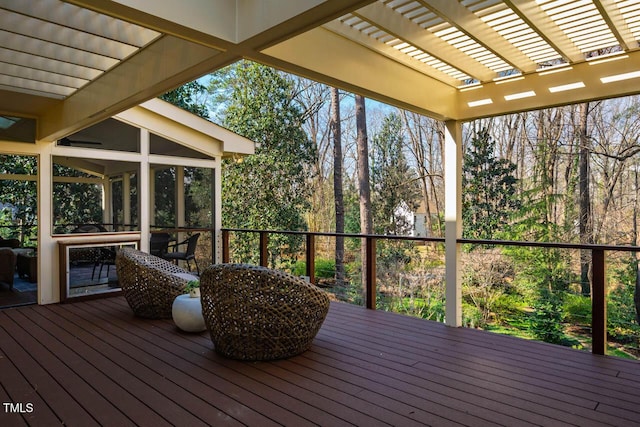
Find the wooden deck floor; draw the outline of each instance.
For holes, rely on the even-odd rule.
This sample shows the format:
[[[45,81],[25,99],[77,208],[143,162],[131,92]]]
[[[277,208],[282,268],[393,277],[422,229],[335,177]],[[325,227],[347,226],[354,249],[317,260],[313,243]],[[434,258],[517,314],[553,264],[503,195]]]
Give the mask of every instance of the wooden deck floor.
[[[640,363],[472,330],[448,328],[441,324],[332,302],[329,315],[310,350],[289,360],[249,363],[230,360],[217,356],[207,333],[193,335],[178,332],[172,322],[135,319],[122,296],[71,304],[21,307],[0,312],[0,426],[43,425],[165,426],[230,425],[415,426],[419,425],[516,426],[533,425],[556,426],[640,426]]]

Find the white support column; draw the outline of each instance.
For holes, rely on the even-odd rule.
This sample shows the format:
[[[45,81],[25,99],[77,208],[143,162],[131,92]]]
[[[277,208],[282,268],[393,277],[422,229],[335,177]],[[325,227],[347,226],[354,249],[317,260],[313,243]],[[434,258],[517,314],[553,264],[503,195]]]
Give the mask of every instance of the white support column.
[[[153,193],[153,189],[150,183],[152,182],[152,174],[150,169],[149,158],[150,138],[149,131],[145,129],[140,129],[140,148],[141,152],[140,173],[140,177],[138,185],[139,201],[139,225],[141,236],[140,249],[145,252],[149,252],[150,246],[150,224],[152,220],[151,216],[153,211],[153,201],[152,197]]]
[[[213,170],[213,180],[212,184],[213,188],[212,209],[213,215],[212,222],[215,232],[215,263],[222,263],[222,234],[221,230],[222,226],[221,210],[222,202],[221,188],[222,176],[221,171],[222,161],[222,157],[216,157],[216,165]]]
[[[149,202],[148,204],[150,208],[151,216],[147,219],[150,225],[152,221],[155,226],[155,193],[156,173],[155,169],[151,169],[151,165],[149,163]]]
[[[123,175],[123,220],[124,224],[131,224],[132,221],[131,216],[131,176],[129,172],[125,172]],[[130,231],[130,226],[125,226],[122,231]]]
[[[445,244],[446,288],[445,322],[449,326],[458,327],[462,326],[461,276],[460,271],[460,245],[456,242],[462,235],[462,159],[462,129],[461,122],[448,120],[445,124],[445,156],[444,160],[445,202]]]
[[[113,203],[111,182],[108,176],[104,176],[102,180],[102,201],[103,223],[108,224],[112,223],[113,217]],[[109,231],[117,231],[113,229]]]
[[[176,166],[176,181],[175,183],[176,187],[175,192],[176,202],[176,226],[181,227],[185,227],[185,195],[184,172],[184,166]]]
[[[60,267],[57,242],[53,238],[53,192],[52,143],[37,143],[41,147],[38,159],[38,259],[38,297],[38,304],[47,304],[60,302]]]

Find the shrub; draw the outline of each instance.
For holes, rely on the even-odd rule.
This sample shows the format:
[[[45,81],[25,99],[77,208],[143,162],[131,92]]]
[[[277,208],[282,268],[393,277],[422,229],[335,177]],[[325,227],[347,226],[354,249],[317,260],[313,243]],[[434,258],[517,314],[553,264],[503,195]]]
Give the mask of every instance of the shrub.
[[[316,278],[335,278],[335,261],[321,258],[317,258],[315,261],[314,275],[315,273]],[[302,261],[297,261],[293,267],[293,274],[297,276],[302,276],[306,275],[306,262]]]
[[[564,310],[566,314],[566,322],[576,325],[591,325],[591,299],[587,296],[571,294],[567,294],[564,299]]]
[[[563,326],[562,324],[563,316],[561,302],[559,298],[551,292],[544,290],[540,294],[540,298],[534,306],[534,312],[531,323],[532,332],[537,339],[543,341],[556,344],[562,343],[564,336]]]

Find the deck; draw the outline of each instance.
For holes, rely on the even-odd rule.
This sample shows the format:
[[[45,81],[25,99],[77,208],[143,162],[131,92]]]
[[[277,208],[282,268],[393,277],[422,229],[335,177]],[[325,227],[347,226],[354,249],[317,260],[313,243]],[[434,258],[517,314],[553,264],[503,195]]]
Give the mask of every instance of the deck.
[[[207,332],[195,335],[178,332],[172,322],[135,319],[122,296],[68,304],[20,307],[0,311],[0,425],[128,426],[270,425],[451,426],[526,426],[640,426],[640,363],[468,329],[449,328],[438,323],[332,302],[330,312],[310,351],[288,360],[249,363],[229,360],[215,354]]]

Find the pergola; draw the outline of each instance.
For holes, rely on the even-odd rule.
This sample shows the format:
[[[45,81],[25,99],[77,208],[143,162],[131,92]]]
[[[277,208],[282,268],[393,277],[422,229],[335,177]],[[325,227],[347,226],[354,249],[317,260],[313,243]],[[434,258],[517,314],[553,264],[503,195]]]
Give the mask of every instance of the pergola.
[[[55,141],[108,118],[175,87],[244,57],[444,121],[446,125],[446,192],[447,322],[457,327],[461,322],[458,240],[461,236],[461,124],[472,119],[640,93],[640,58],[640,0],[460,0],[192,0],[188,1],[94,0],[43,0],[36,3],[13,0],[0,0],[0,111],[4,116],[35,118],[35,141]],[[42,303],[55,301],[41,297]]]

